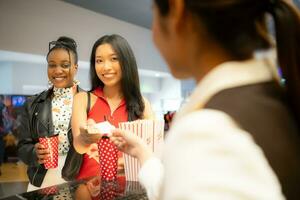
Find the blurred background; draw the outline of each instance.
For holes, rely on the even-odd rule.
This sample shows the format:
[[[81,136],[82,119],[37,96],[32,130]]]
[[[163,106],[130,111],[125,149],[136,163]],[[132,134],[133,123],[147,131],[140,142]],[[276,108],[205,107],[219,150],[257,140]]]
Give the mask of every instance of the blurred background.
[[[93,43],[104,34],[119,34],[126,38],[132,47],[138,63],[142,92],[150,101],[158,119],[166,120],[166,131],[169,127],[169,123],[174,114],[189,95],[196,84],[191,80],[180,81],[173,78],[167,68],[166,64],[160,56],[152,41],[151,28],[152,15],[151,10],[152,0],[25,0],[0,0],[0,109],[2,105],[1,118],[7,121],[6,134],[0,135],[0,152],[4,158],[4,162],[0,169],[0,198],[12,194],[26,191],[28,181],[26,173],[26,166],[20,162],[16,154],[17,130],[19,120],[18,116],[27,97],[47,89],[48,83],[46,72],[47,68],[45,55],[48,51],[48,42],[54,40],[63,35],[74,38],[78,45],[79,63],[78,79],[82,88],[89,90],[90,86],[88,79],[89,67],[89,58]],[[295,4],[300,8],[300,0],[293,0]]]
[[[166,64],[159,55],[152,42],[151,33],[151,0],[68,0],[62,1],[50,0],[30,0],[26,1],[14,0],[2,0],[0,4],[0,36],[0,94],[6,94],[31,95],[39,92],[47,88],[46,63],[45,55],[48,50],[48,42],[56,39],[62,35],[70,36],[76,40],[78,44],[79,61],[79,70],[77,78],[81,83],[81,87],[88,90],[90,85],[88,80],[89,64],[89,58],[92,46],[97,39],[106,34],[119,34],[126,38],[132,47],[136,56],[138,64],[141,83],[142,92],[150,101],[158,117],[162,118],[162,114],[168,111],[177,110],[185,96],[192,90],[193,84],[186,84],[172,78],[167,68]]]
[[[149,99],[158,119],[171,120],[170,114],[177,110],[185,98],[192,90],[194,86],[193,80],[181,81],[173,79],[168,70],[166,64],[162,59],[152,42],[151,27],[152,16],[151,11],[151,0],[69,0],[62,1],[55,0],[0,0],[0,107],[2,104],[1,118],[6,121],[5,133],[0,136],[0,149],[4,162],[0,168],[0,197],[15,193],[25,192],[27,184],[26,166],[17,158],[16,147],[18,134],[17,129],[19,121],[19,115],[22,111],[22,107],[27,98],[48,88],[46,55],[48,51],[48,43],[64,35],[74,38],[78,45],[79,63],[79,70],[76,78],[80,81],[80,86],[86,90],[90,90],[89,76],[89,59],[93,43],[104,34],[119,34],[127,39],[134,51],[138,64],[142,93]]]

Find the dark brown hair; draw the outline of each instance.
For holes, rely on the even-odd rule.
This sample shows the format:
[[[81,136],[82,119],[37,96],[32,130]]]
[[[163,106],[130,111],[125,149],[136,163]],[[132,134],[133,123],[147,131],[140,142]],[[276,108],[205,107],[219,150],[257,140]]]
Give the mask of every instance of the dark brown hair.
[[[300,47],[300,16],[298,10],[283,0],[184,0],[186,11],[192,14],[197,19],[201,20],[204,24],[211,37],[221,45],[225,49],[237,60],[244,60],[250,58],[256,50],[269,48],[271,45],[266,35],[265,16],[269,13],[274,18],[278,59],[282,74],[286,81],[285,86],[290,103],[297,116],[299,123],[300,121]],[[168,15],[170,7],[169,0],[154,0],[162,16]]]

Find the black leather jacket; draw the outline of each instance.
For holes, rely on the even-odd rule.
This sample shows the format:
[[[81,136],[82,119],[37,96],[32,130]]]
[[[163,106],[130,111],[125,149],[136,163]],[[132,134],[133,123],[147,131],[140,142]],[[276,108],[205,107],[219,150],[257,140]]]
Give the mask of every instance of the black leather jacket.
[[[40,187],[42,183],[47,171],[44,167],[44,165],[37,162],[37,157],[34,146],[38,142],[38,138],[41,137],[53,135],[54,131],[52,120],[51,107],[51,102],[53,91],[53,89],[50,89],[43,92],[28,99],[24,107],[24,111],[21,118],[21,124],[18,129],[19,132],[18,153],[19,158],[26,164],[28,165],[27,173],[31,184],[35,186]],[[71,180],[75,178],[80,169],[82,161],[82,155],[78,154],[75,150],[72,144],[73,139],[70,124],[69,126],[68,133],[68,137],[70,144],[70,148],[68,152],[65,164],[62,170],[62,177],[66,180]],[[83,90],[78,87],[77,90],[79,91]]]

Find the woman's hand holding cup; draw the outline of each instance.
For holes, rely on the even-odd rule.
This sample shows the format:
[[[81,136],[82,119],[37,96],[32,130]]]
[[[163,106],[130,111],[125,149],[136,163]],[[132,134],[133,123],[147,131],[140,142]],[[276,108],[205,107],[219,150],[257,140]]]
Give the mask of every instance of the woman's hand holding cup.
[[[40,164],[44,164],[46,162],[50,155],[50,153],[47,147],[46,149],[43,144],[39,143],[36,143],[34,147],[35,149],[36,154],[38,159],[38,163]]]

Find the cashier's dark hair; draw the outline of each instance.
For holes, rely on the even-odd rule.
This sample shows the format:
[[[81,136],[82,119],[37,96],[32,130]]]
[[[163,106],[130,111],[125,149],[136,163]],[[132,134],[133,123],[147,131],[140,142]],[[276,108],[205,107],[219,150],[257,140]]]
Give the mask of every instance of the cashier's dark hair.
[[[267,49],[271,47],[269,36],[266,26],[266,18],[267,14],[271,15],[275,25],[276,45],[278,60],[282,75],[285,80],[285,88],[289,102],[295,112],[298,122],[300,123],[300,49],[300,16],[299,11],[290,3],[284,0],[181,0],[184,1],[186,13],[190,14],[195,20],[195,28],[201,20],[209,35],[225,49],[235,60],[244,60],[252,57],[255,50],[263,49]],[[157,7],[162,18],[168,16],[170,10],[172,6],[169,0],[154,0],[155,6]]]
[[[98,78],[95,68],[95,61],[96,51],[98,47],[103,44],[110,44],[113,49],[117,55],[120,65],[122,73],[121,81],[121,85],[122,93],[125,99],[128,116],[128,120],[130,121],[143,118],[143,114],[145,106],[142,95],[141,95],[139,78],[136,60],[133,52],[128,42],[124,38],[119,35],[114,34],[112,35],[106,35],[97,40],[93,46],[90,59],[90,71],[91,91],[95,90],[98,87],[104,87],[104,83]]]

